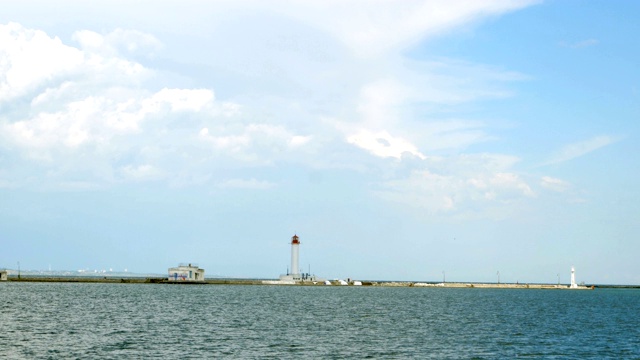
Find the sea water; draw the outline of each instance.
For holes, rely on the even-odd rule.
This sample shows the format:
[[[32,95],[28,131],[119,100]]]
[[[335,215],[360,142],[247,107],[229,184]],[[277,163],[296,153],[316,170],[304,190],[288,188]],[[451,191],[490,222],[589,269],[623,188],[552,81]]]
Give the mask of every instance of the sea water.
[[[487,359],[526,357],[533,358],[640,359],[640,289],[598,289],[591,291],[514,289],[474,289],[390,287],[318,287],[278,286],[127,284],[86,283],[32,283],[0,282],[0,359],[115,359],[306,358],[388,358],[451,359],[464,358]]]

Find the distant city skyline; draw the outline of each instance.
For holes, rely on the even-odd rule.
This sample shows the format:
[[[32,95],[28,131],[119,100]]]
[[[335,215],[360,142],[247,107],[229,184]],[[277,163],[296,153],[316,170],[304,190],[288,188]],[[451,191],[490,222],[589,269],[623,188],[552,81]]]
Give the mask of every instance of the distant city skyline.
[[[552,283],[569,281],[568,269],[575,265],[578,281],[597,284],[640,284],[639,206],[640,144],[639,2],[513,1],[254,1],[54,1],[28,0],[2,3],[0,21],[0,268],[45,269],[126,269],[135,273],[157,273],[186,260],[197,263],[210,274],[254,278],[278,278],[290,262],[290,236],[300,235],[300,267],[326,278],[440,281],[495,282]]]

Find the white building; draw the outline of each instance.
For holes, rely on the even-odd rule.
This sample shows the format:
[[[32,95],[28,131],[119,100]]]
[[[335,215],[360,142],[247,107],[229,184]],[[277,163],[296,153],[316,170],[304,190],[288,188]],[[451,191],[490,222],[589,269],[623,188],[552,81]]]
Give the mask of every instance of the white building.
[[[7,281],[8,279],[8,271],[6,270],[0,270],[0,281]]]
[[[576,282],[575,275],[575,269],[572,265],[571,270],[571,283],[570,288],[577,288],[578,286]]]
[[[188,263],[190,264],[181,264],[177,267],[173,267],[168,269],[168,281],[173,282],[203,282],[205,279],[205,270],[200,268],[195,264]]]

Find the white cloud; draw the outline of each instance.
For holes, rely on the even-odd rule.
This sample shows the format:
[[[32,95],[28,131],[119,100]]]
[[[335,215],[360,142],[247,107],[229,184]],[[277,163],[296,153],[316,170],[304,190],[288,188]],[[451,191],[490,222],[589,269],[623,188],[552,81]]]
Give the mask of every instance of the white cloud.
[[[58,146],[75,147],[89,143],[106,146],[117,136],[139,133],[144,122],[155,116],[169,116],[173,113],[203,111],[208,115],[215,115],[214,106],[214,96],[212,91],[201,89],[163,89],[158,92],[146,97],[130,98],[123,101],[118,101],[103,94],[102,96],[90,96],[78,101],[69,102],[65,108],[53,113],[43,111],[37,114],[32,118],[1,125],[2,133],[7,134],[11,142],[26,149],[53,149]],[[47,101],[46,96],[40,96],[36,98],[39,104]]]
[[[417,102],[438,105],[457,105],[467,102],[489,99],[502,99],[512,96],[511,91],[506,89],[503,85],[512,82],[529,80],[527,75],[513,71],[509,71],[492,66],[447,58],[429,58],[422,61],[403,61],[406,66],[406,71],[403,75],[403,84],[408,99],[413,102]]]
[[[213,91],[206,89],[170,89],[164,88],[149,98],[144,100],[142,104],[143,112],[148,113],[159,112],[163,106],[170,106],[168,110],[173,112],[188,111],[198,112],[209,106],[213,103],[215,97]]]
[[[123,176],[125,180],[141,181],[156,180],[163,178],[163,172],[159,169],[152,165],[148,164],[133,166],[135,165],[128,165],[121,168],[120,171]]]
[[[416,128],[416,133],[420,133],[420,145],[427,151],[448,150],[452,149],[461,150],[475,144],[491,140],[493,137],[486,133],[487,125],[481,122],[466,120],[450,119],[445,121],[433,121]]]
[[[223,153],[227,156],[249,165],[270,165],[280,158],[289,156],[304,151],[304,146],[311,141],[312,136],[297,135],[283,126],[279,125],[252,123],[235,124],[231,122],[217,124],[213,127],[206,127],[199,130],[198,135],[199,141],[216,154]]]
[[[29,29],[15,23],[0,26],[0,104],[11,102],[17,104],[24,102],[31,103],[32,108],[18,119],[23,120],[27,117],[44,120],[63,115],[62,107],[73,113],[85,111],[78,108],[79,104],[98,98],[103,94],[109,92],[113,95],[119,96],[133,90],[139,92],[138,86],[151,72],[139,64],[119,57],[109,57],[88,53],[79,49],[63,44],[59,38],[48,36],[44,31]],[[78,132],[66,141],[71,145],[83,143],[86,136]],[[55,128],[59,124],[48,124],[45,126]]]
[[[153,92],[140,87],[140,81],[152,73],[139,64],[124,58],[117,52],[103,51],[99,53],[71,47],[39,30],[28,29],[14,23],[0,26],[0,66],[3,74],[0,78],[0,103],[12,100],[30,103],[31,107],[23,111],[0,114],[0,138],[5,148],[29,161],[20,166],[32,167],[32,171],[45,171],[47,177],[54,177],[59,185],[111,181],[147,181],[162,178],[167,172],[177,174],[191,166],[181,163],[180,157],[198,158],[197,152],[203,150],[188,144],[194,140],[183,134],[183,129],[239,115],[239,108],[236,104],[216,101],[213,91],[209,89],[166,88]],[[85,47],[101,48],[105,39],[114,42],[112,35],[104,37],[91,32],[80,32],[78,36]],[[117,41],[126,43],[126,36],[132,34],[135,41],[145,38],[141,32],[115,31]],[[66,181],[65,176],[80,172],[87,178],[81,181]]]
[[[559,192],[563,192],[567,190],[571,187],[571,184],[568,182],[560,179],[554,178],[547,176],[545,176],[541,178],[540,185],[545,188],[554,191]]]
[[[189,27],[177,29],[168,23],[166,32],[157,28],[157,36],[186,34],[206,37],[206,47],[196,49],[188,46],[173,48],[159,64],[168,68],[151,70],[135,59],[152,55],[165,47],[156,35],[122,28],[118,21],[112,31],[77,30],[72,37],[74,47],[49,34],[12,23],[0,29],[0,68],[12,76],[0,77],[0,103],[15,98],[30,106],[0,118],[0,138],[13,155],[27,160],[25,167],[32,166],[41,171],[64,180],[66,173],[80,172],[89,181],[143,181],[176,179],[180,183],[209,181],[217,168],[231,169],[260,166],[282,166],[331,167],[361,171],[382,166],[385,174],[427,159],[428,151],[460,149],[491,138],[484,123],[466,119],[444,119],[411,112],[414,103],[437,107],[510,95],[496,84],[522,79],[518,74],[486,66],[446,59],[423,61],[405,59],[400,51],[409,45],[473,20],[526,6],[527,1],[497,1],[492,3],[468,1],[405,2],[379,1],[373,6],[366,2],[327,2],[286,3],[287,7],[249,1],[259,15],[249,15],[245,6],[227,2],[201,8],[221,21],[230,8],[234,17],[245,18],[251,16],[256,25],[248,28],[237,21],[222,21],[212,25],[208,16],[198,15]],[[464,185],[471,176],[451,169],[464,163],[463,154],[453,163],[445,164],[430,156],[430,170],[438,176],[453,176]],[[494,187],[506,187],[517,179],[487,175],[480,178]],[[297,34],[284,47],[270,46],[282,34]],[[39,72],[29,73],[13,63],[24,58]],[[233,101],[220,101],[215,94],[232,94]],[[258,26],[279,19],[280,28]],[[187,63],[179,63],[183,49],[189,50]],[[401,162],[379,162],[380,158],[407,159]],[[225,30],[223,36],[210,32],[213,26]],[[309,52],[329,55],[309,60]],[[303,43],[302,55],[290,50]],[[363,163],[364,154],[357,147],[372,155]],[[492,172],[509,174],[508,169]]]
[[[488,98],[510,97],[509,91],[499,89],[500,83],[525,79],[522,75],[482,66],[462,62],[441,60],[423,63],[410,62],[410,71],[405,69],[400,72],[402,76],[382,78],[365,84],[359,89],[356,111],[353,120],[337,122],[336,128],[344,134],[348,142],[365,149],[377,156],[400,158],[405,151],[423,159],[425,151],[451,149],[461,150],[476,143],[488,141],[494,138],[485,132],[486,123],[465,119],[449,119],[431,118],[428,111],[432,108],[440,112],[445,108]],[[427,105],[421,114],[417,114],[414,109],[413,104]]]
[[[134,30],[127,30],[118,28],[109,33],[104,35],[88,30],[80,30],[75,32],[72,37],[80,45],[81,49],[87,52],[100,54],[106,56],[116,56],[120,54],[135,54],[140,53],[144,55],[150,55],[164,47],[162,43],[155,37],[149,34]]]
[[[356,55],[366,57],[378,56],[383,53],[407,46],[428,37],[450,30],[456,26],[490,15],[496,15],[521,8],[534,2],[532,1],[505,0],[492,2],[468,0],[450,1],[446,0],[430,1],[409,0],[401,2],[387,0],[369,1],[336,1],[305,2],[300,5],[289,3],[285,6],[277,6],[277,11],[303,20],[324,29],[343,42]]]
[[[373,133],[367,130],[363,130],[353,135],[348,137],[347,141],[364,149],[369,151],[374,155],[385,158],[390,157],[401,159],[404,153],[409,153],[422,159],[426,158],[423,154],[419,152],[415,146],[405,139],[398,137],[391,136],[388,132],[384,131]]]
[[[432,214],[444,213],[455,214],[474,212],[482,216],[485,210],[492,207],[508,205],[529,198],[535,197],[535,193],[523,178],[513,171],[508,171],[515,160],[501,155],[482,154],[474,156],[469,155],[437,159],[427,158],[422,164],[430,170],[413,169],[406,177],[399,177],[385,182],[380,190],[375,193],[384,199],[427,211]],[[473,164],[470,169],[465,165]],[[446,166],[441,165],[446,162]]]
[[[517,157],[508,155],[483,153],[477,154],[463,154],[465,153],[442,158],[437,158],[429,157],[430,161],[429,166],[436,171],[443,173],[455,173],[468,178],[473,178],[478,174],[484,174],[489,173],[493,174],[510,172],[513,166],[521,160]]]
[[[602,135],[580,142],[570,144],[565,146],[548,161],[543,164],[544,165],[555,164],[565,162],[585,155],[591,152],[611,144],[617,141],[616,139],[610,136]]]
[[[312,136],[306,136],[294,135],[296,136],[292,136],[289,142],[290,146],[293,147],[298,147],[303,146],[308,143],[312,140]]]
[[[579,41],[573,43],[561,42],[561,46],[567,47],[575,49],[593,46],[594,46],[600,43],[597,39],[588,39]]]
[[[222,182],[217,186],[221,188],[238,189],[242,189],[263,190],[270,189],[276,186],[274,183],[266,181],[262,181],[252,178],[250,179],[231,179]]]
[[[364,85],[360,91],[360,98],[357,110],[361,117],[363,123],[367,128],[378,130],[395,123],[399,120],[399,115],[396,108],[407,100],[409,93],[409,89],[396,80],[392,79],[383,79]]]
[[[489,180],[492,188],[498,188],[497,192],[506,193],[506,190],[512,191],[519,195],[523,195],[529,197],[531,197],[535,195],[529,186],[520,177],[520,176],[514,173],[495,173]],[[495,198],[495,195],[492,194],[491,198]]]
[[[465,187],[462,181],[451,176],[440,175],[425,171],[413,171],[408,178],[388,181],[384,184],[383,190],[376,192],[376,194],[384,199],[395,202],[426,210],[431,213],[444,212],[452,211],[457,206],[456,202],[459,189]]]
[[[16,23],[11,23],[4,25],[0,23],[0,103],[6,102],[19,97],[54,79],[70,75],[84,61],[82,52],[77,49],[64,45],[59,38],[51,38],[43,31],[27,29]]]

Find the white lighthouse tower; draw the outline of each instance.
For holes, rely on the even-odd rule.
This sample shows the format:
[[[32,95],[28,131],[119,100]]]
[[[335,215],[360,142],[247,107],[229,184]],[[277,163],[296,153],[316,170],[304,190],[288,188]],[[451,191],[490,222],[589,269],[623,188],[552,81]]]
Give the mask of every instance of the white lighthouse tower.
[[[293,277],[295,279],[300,277],[299,258],[299,248],[300,242],[298,236],[294,234],[292,238],[291,245],[291,269],[290,273]]]
[[[280,275],[280,282],[290,283],[294,283],[300,281],[304,281],[305,275],[300,273],[299,260],[299,247],[300,243],[299,238],[296,234],[291,239],[291,263],[286,275]]]
[[[575,279],[575,269],[572,265],[571,270],[571,283],[570,288],[576,288],[578,287]]]
[[[282,284],[291,285],[303,283],[311,283],[315,284],[319,282],[324,282],[325,280],[312,275],[310,269],[308,273],[302,273],[299,264],[299,247],[301,243],[298,236],[295,233],[291,240],[291,266],[290,271],[288,268],[287,274],[280,275],[280,279],[275,281],[267,280],[263,281],[263,283],[276,284]]]

